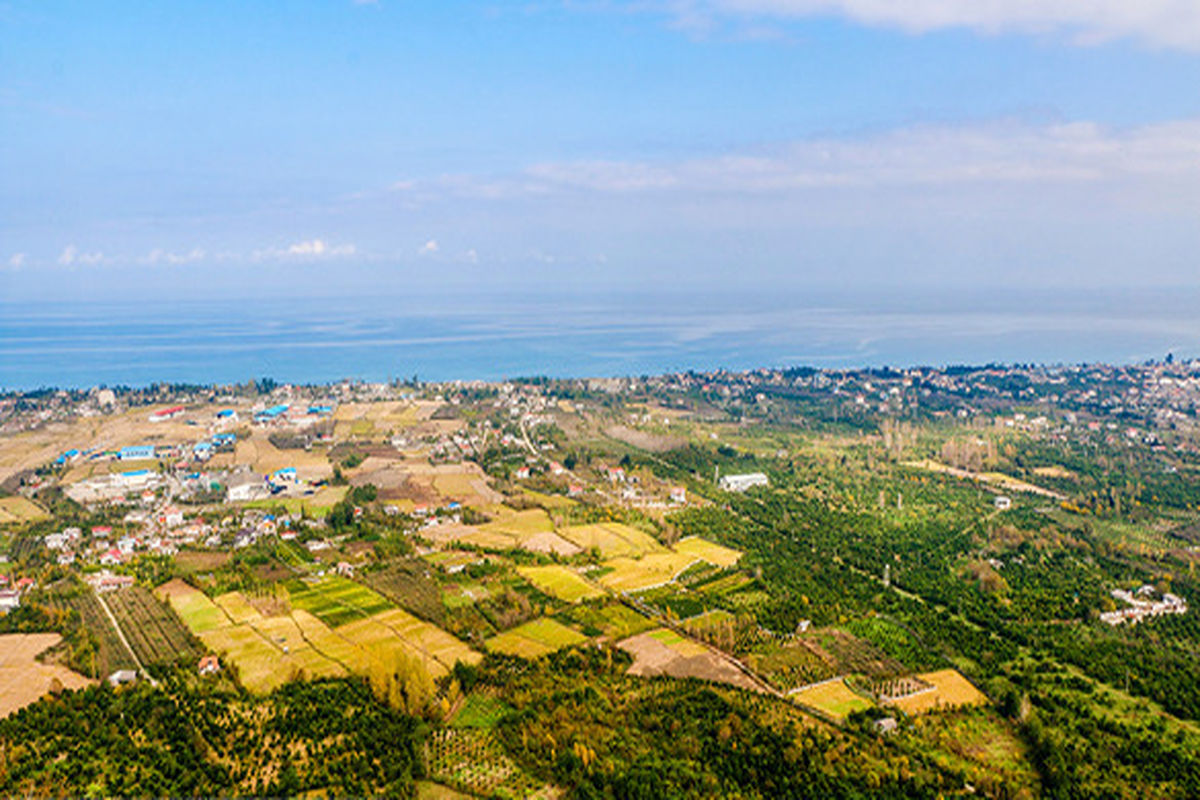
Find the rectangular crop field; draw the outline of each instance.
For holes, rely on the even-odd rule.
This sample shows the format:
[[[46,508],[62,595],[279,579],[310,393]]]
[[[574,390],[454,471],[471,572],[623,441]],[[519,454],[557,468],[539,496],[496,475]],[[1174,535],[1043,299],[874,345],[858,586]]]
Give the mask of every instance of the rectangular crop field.
[[[501,653],[529,658],[536,658],[566,647],[578,645],[588,641],[586,637],[554,620],[543,617],[523,624],[489,639],[486,643],[489,649]]]
[[[0,497],[0,524],[16,523],[37,521],[50,518],[48,514],[39,506],[23,496]]]
[[[603,596],[603,591],[585,580],[573,570],[561,565],[552,565],[548,566],[531,566],[518,568],[518,573],[543,592],[566,602],[574,603],[584,599],[594,598]]]
[[[872,705],[868,700],[852,691],[840,677],[810,686],[799,692],[791,695],[793,699],[801,704],[814,708],[837,720],[841,720],[855,711],[870,709]]]
[[[137,586],[107,594],[105,600],[139,659],[144,664],[166,663],[181,658],[198,658],[201,654],[198,642],[191,636],[187,628],[173,611],[143,588]]]
[[[34,634],[0,634],[0,719],[36,701],[49,692],[52,684],[56,679],[65,689],[80,689],[92,683],[85,676],[59,665],[42,664],[36,660],[36,656],[59,643],[62,639],[58,633],[38,633]]]
[[[927,691],[896,699],[887,703],[911,714],[917,714],[933,710],[987,704],[987,698],[957,671],[953,669],[944,669],[936,671],[923,673],[915,676],[934,687],[934,691]]]
[[[673,546],[674,552],[687,554],[718,567],[731,567],[737,564],[742,556],[741,551],[721,546],[699,537],[684,537]]]
[[[617,592],[636,592],[669,583],[696,561],[695,557],[687,554],[665,551],[646,554],[640,558],[619,557],[605,561],[605,566],[610,567],[612,571],[600,577],[599,582],[604,586]]]
[[[380,594],[362,585],[341,577],[329,576],[319,579],[289,581],[286,585],[293,606],[310,612],[332,627],[362,619],[393,608],[392,604]]]
[[[596,548],[604,558],[625,557],[636,557],[651,553],[665,552],[666,548],[646,532],[622,523],[597,523],[585,525],[569,526],[560,531],[562,537],[584,550]]]

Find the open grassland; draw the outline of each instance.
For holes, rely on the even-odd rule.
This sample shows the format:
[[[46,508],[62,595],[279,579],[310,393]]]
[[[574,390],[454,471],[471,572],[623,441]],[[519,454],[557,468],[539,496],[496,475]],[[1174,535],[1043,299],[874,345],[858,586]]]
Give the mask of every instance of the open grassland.
[[[607,560],[604,565],[612,570],[599,578],[599,582],[605,587],[618,592],[638,592],[671,582],[698,559],[686,554],[666,551],[650,553],[639,558],[620,557]]]
[[[112,612],[139,660],[144,664],[168,663],[183,658],[187,659],[196,658],[201,654],[196,641],[175,613],[145,589],[136,586],[108,594],[105,599],[109,608]]]
[[[543,592],[566,602],[574,603],[583,600],[603,596],[603,591],[585,580],[574,571],[564,566],[551,565],[549,566],[531,566],[518,568],[518,573]]]
[[[500,719],[506,714],[512,711],[512,707],[490,693],[476,692],[467,697],[449,722],[451,726],[457,728],[468,728],[489,729],[494,728]]]
[[[322,516],[345,497],[349,487],[343,486],[324,486],[312,494],[299,497],[275,497],[235,504],[240,507],[247,508],[255,508],[271,511],[282,507],[287,513],[308,514],[315,516]]]
[[[626,557],[637,557],[650,553],[662,552],[666,550],[658,541],[648,534],[634,527],[621,523],[594,523],[594,524],[571,526],[562,529],[559,534],[583,550],[597,549],[603,558]]]
[[[675,552],[689,555],[693,557],[718,567],[727,568],[736,565],[742,557],[741,551],[719,545],[699,537],[693,536],[681,539],[672,548]]]
[[[836,720],[842,720],[851,713],[871,708],[872,704],[865,698],[857,694],[848,687],[843,679],[839,677],[813,685],[791,695],[796,702],[817,710]]]
[[[35,634],[0,634],[0,719],[38,700],[50,691],[56,681],[63,689],[80,689],[92,683],[84,676],[62,666],[43,664],[37,661],[36,657],[62,640],[58,633],[39,633]]]
[[[922,673],[915,677],[933,686],[932,690],[923,691],[889,701],[888,705],[893,706],[910,714],[918,714],[930,711],[967,706],[985,705],[988,699],[955,669],[944,669],[937,671]]]
[[[40,506],[24,497],[18,496],[0,497],[0,525],[40,521],[50,517]]]
[[[488,649],[496,652],[528,658],[536,658],[566,647],[578,645],[587,641],[587,637],[552,619],[543,617],[523,624],[493,637],[486,642]]]

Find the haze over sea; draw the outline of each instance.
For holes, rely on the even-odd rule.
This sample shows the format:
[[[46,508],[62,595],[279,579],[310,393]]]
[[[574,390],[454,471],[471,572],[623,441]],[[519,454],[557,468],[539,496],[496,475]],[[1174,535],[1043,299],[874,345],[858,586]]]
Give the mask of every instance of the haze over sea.
[[[550,296],[409,294],[402,297],[280,298],[231,302],[208,298],[162,305],[149,300],[0,303],[0,387],[11,389],[176,382],[225,383],[266,376],[289,382],[325,382],[348,378],[497,379],[524,376],[611,376],[675,371],[790,366],[845,367],[1009,363],[1132,362],[1196,354],[1200,333],[1196,291],[1094,292],[947,291],[941,293],[880,290],[874,292],[800,291],[652,295],[591,292]]]

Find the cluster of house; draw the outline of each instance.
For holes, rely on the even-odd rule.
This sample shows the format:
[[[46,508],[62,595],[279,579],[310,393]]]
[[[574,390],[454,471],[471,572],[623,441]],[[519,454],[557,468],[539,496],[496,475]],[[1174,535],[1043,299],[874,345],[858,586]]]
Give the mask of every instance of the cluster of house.
[[[21,596],[37,586],[33,578],[25,577],[13,580],[9,576],[0,574],[0,612],[6,612],[19,607]]]
[[[139,553],[162,555],[174,555],[181,546],[198,542],[210,534],[212,527],[200,520],[187,521],[182,511],[175,506],[167,505],[152,511],[132,510],[124,519],[125,525],[141,527],[139,531],[115,536],[111,526],[93,526],[86,537],[79,527],[70,527],[46,535],[43,540],[47,549],[57,552],[57,562],[61,565],[72,565],[80,558],[106,566],[114,566],[124,563]]]
[[[1113,626],[1128,622],[1133,625],[1146,618],[1167,614],[1182,614],[1187,612],[1188,606],[1183,598],[1170,593],[1163,593],[1160,599],[1153,600],[1156,590],[1152,585],[1143,585],[1133,592],[1119,589],[1112,590],[1111,594],[1115,599],[1125,602],[1127,607],[1099,614],[1101,620]]]

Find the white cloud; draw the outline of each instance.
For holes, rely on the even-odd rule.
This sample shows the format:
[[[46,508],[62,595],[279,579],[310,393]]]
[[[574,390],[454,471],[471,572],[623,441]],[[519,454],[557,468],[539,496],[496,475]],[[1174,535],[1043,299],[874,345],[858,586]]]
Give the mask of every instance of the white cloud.
[[[206,252],[199,248],[194,248],[187,252],[179,253],[158,249],[154,249],[141,260],[144,263],[153,265],[158,264],[178,265],[195,262],[205,258]]]
[[[440,249],[439,244],[436,239],[430,239],[423,244],[418,250],[418,255],[432,255],[438,253],[439,249]]]
[[[356,247],[353,243],[333,244],[319,238],[296,242],[284,248],[267,248],[254,251],[250,259],[254,261],[287,260],[312,260],[353,256],[358,252]]]
[[[1130,37],[1154,46],[1192,50],[1200,49],[1200,4],[1193,0],[669,0],[666,4],[681,27],[697,29],[717,18],[737,17],[743,20],[799,18],[817,16],[841,16],[866,25],[890,27],[916,33],[953,28],[965,28],[984,33],[1054,34],[1080,44],[1092,44]]]
[[[802,140],[752,151],[670,162],[620,161],[585,161],[536,164],[509,178],[452,176],[436,179],[413,189],[428,197],[491,199],[582,191],[615,194],[680,192],[718,194],[783,192],[851,187],[1086,183],[1134,181],[1197,185],[1200,180],[1200,119],[1118,130],[1084,122],[1036,126],[1012,122],[958,126],[913,126],[867,136]],[[435,252],[437,243],[431,240],[421,252]]]
[[[20,269],[26,262],[27,258],[26,254],[22,252],[18,252],[11,255],[8,261],[8,266],[13,269]]]
[[[65,247],[57,260],[58,264],[62,266],[87,265],[92,265],[99,264],[105,261],[105,255],[101,252],[80,252],[76,246],[72,244]]]

